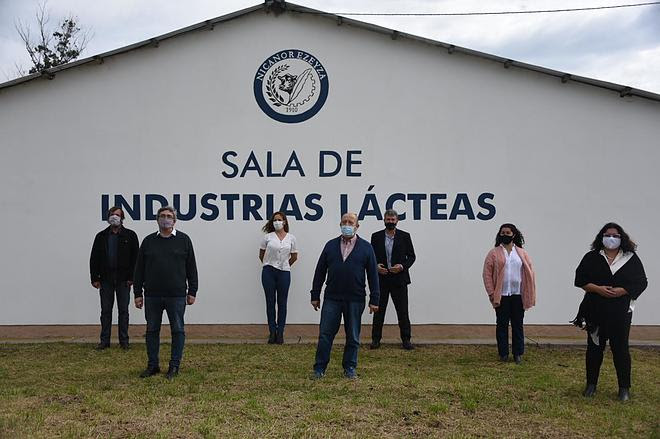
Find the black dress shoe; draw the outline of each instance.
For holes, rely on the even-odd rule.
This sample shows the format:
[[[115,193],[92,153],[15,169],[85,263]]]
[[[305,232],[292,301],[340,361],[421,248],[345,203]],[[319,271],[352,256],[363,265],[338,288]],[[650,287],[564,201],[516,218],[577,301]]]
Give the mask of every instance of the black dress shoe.
[[[508,362],[508,355],[506,356],[502,355],[500,356],[499,357],[499,361],[504,362]]]
[[[121,349],[125,351],[129,350],[130,348],[130,347],[129,343],[121,343],[120,346]]]
[[[618,397],[619,401],[625,402],[626,401],[630,400],[630,397],[629,388],[619,388]]]
[[[596,392],[596,385],[594,384],[587,384],[587,385],[584,391],[583,392],[583,396],[589,398],[594,396]]]
[[[514,360],[515,364],[520,365],[522,363],[522,359],[521,355],[514,355]]]
[[[279,331],[276,336],[275,343],[276,344],[283,344],[284,342],[283,333],[279,333]]]
[[[405,350],[413,350],[415,349],[411,342],[408,340],[406,340],[402,342],[402,348]]]
[[[105,343],[100,343],[96,345],[95,350],[99,351],[104,350],[110,347],[110,345]]]
[[[179,371],[179,368],[170,366],[167,372],[166,377],[169,380],[171,380],[178,375]]]
[[[380,341],[374,341],[376,340],[372,341],[370,345],[370,349],[379,349],[381,345]]]
[[[148,367],[140,374],[140,378],[145,378],[150,377],[159,373],[160,373],[160,368],[158,367]]]
[[[276,333],[275,331],[271,331],[269,335],[268,342],[268,344],[275,344],[276,340]]]

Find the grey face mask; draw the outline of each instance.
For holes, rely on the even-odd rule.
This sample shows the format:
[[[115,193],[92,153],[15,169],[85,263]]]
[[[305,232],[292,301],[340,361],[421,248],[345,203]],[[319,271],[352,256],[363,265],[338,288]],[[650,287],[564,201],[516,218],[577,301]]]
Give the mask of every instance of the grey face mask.
[[[121,225],[121,217],[118,215],[110,215],[108,219],[108,223],[113,226],[117,226]]]
[[[168,229],[173,228],[174,222],[175,221],[171,218],[159,218],[158,220],[158,224],[161,229]]]

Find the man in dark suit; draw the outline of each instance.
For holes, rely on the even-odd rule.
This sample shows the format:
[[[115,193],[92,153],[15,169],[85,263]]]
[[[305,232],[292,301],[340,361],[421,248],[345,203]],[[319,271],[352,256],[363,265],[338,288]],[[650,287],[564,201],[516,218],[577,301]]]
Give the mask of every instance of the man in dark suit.
[[[385,229],[371,234],[371,244],[375,253],[378,265],[380,292],[380,297],[378,311],[374,314],[372,332],[372,342],[370,348],[375,349],[379,348],[382,335],[382,329],[389,297],[391,296],[396,310],[402,343],[402,347],[407,350],[415,349],[411,343],[411,327],[408,309],[408,286],[410,282],[409,270],[416,258],[410,234],[402,230],[397,229],[398,215],[394,209],[387,209],[384,216]]]
[[[116,206],[109,209],[108,214],[108,220],[109,226],[97,234],[94,240],[90,258],[90,267],[91,283],[93,287],[99,290],[101,306],[101,328],[100,341],[95,349],[100,350],[107,349],[110,345],[111,328],[113,308],[116,294],[118,313],[118,336],[121,348],[125,350],[129,349],[129,337],[128,333],[129,317],[130,288],[133,282],[134,269],[138,252],[138,239],[136,233],[123,226],[124,213],[121,207]]]

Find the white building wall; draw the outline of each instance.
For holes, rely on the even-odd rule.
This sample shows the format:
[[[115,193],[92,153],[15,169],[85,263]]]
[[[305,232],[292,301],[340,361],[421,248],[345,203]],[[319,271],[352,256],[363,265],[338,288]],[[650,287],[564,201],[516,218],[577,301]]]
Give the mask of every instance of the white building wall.
[[[391,37],[308,15],[286,14],[276,17],[259,12],[218,26],[213,31],[194,32],[162,42],[158,48],[145,48],[60,73],[53,81],[34,81],[0,91],[0,179],[3,243],[0,255],[0,324],[78,324],[98,322],[99,294],[89,285],[88,258],[94,234],[106,226],[101,219],[101,194],[140,195],[142,220],[125,222],[141,238],[155,229],[155,221],[144,221],[144,194],[154,193],[166,196],[196,194],[273,194],[278,201],[287,193],[295,193],[304,213],[305,195],[322,194],[323,217],[317,221],[291,221],[291,231],[298,238],[301,259],[293,266],[288,322],[315,323],[320,317],[309,305],[309,290],[317,257],[325,241],[339,234],[339,194],[349,194],[350,210],[359,210],[365,193],[375,193],[382,209],[390,193],[447,193],[448,214],[457,193],[467,193],[477,214],[479,193],[493,193],[496,216],[489,220],[431,220],[427,198],[419,220],[412,219],[412,201],[394,205],[409,216],[399,226],[412,234],[418,259],[411,271],[410,312],[413,323],[493,323],[495,318],[480,281],[483,260],[501,223],[514,221],[522,230],[538,274],[538,305],[526,314],[527,323],[564,324],[574,316],[582,294],[573,285],[574,269],[602,224],[611,220],[621,223],[638,243],[651,287],[639,299],[633,323],[660,325],[655,284],[660,274],[655,251],[660,245],[657,229],[660,149],[660,104],[638,98],[619,98],[615,93],[497,64],[417,42]],[[179,221],[178,228],[192,236],[200,275],[198,303],[187,310],[187,323],[265,323],[264,301],[257,255],[262,221],[227,220],[223,206],[218,220]],[[252,85],[258,64],[280,49],[303,49],[317,56],[327,69],[330,87],[326,104],[317,115],[300,124],[284,124],[268,118],[255,103]],[[236,151],[241,165],[253,150],[264,168],[266,151],[273,151],[275,169],[280,171],[294,149],[307,175],[302,176],[224,178],[223,152]],[[318,177],[319,150],[360,150],[360,177]],[[367,216],[358,232],[365,237],[382,227],[382,222]],[[143,312],[131,309],[131,323],[144,323]],[[396,321],[391,309],[387,321]]]

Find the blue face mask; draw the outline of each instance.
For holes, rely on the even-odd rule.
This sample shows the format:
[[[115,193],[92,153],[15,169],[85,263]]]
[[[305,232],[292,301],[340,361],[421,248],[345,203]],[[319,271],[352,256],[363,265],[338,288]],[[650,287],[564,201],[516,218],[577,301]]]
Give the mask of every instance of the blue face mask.
[[[346,225],[341,225],[341,234],[345,237],[350,238],[354,235],[355,231],[355,227],[354,226]]]

